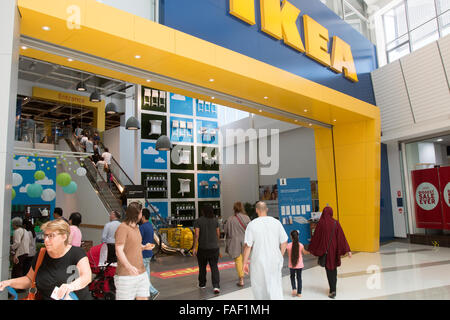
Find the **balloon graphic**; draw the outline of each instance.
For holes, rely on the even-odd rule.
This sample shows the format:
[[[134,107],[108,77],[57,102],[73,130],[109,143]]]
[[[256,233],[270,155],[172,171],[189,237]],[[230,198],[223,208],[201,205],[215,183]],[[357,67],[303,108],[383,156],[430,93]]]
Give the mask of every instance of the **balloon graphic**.
[[[79,167],[76,171],[77,175],[80,176],[85,176],[87,172],[85,168],[81,167]]]
[[[12,188],[12,200],[16,197],[16,193],[14,188]]]
[[[38,171],[36,171],[34,175],[34,178],[37,180],[41,180],[45,179],[45,172],[40,170]]]
[[[43,189],[41,185],[35,183],[29,185],[26,191],[27,191],[27,195],[31,198],[39,198],[41,195],[43,191]]]
[[[77,190],[77,184],[73,181],[71,181],[68,186],[63,187],[63,191],[67,194],[72,194],[76,192]]]
[[[21,185],[23,181],[23,179],[21,175],[17,173],[13,173],[13,186],[15,187]]]
[[[72,180],[70,175],[67,173],[61,173],[57,175],[56,182],[59,186],[64,187],[68,186]]]
[[[49,202],[54,200],[56,196],[56,192],[52,189],[45,189],[42,193],[41,198],[43,201],[47,201]]]

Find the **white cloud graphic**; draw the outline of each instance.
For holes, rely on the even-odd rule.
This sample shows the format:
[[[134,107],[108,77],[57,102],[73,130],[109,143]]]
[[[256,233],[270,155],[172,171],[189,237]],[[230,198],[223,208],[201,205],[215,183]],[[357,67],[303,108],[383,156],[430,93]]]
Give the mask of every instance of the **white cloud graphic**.
[[[160,157],[156,159],[153,161],[156,163],[166,163],[166,161],[162,158]]]
[[[45,185],[53,185],[54,183],[55,182],[51,179],[48,179],[48,177],[45,177],[44,179],[36,181],[36,184]]]
[[[182,101],[186,101],[186,97],[178,94],[173,94],[175,95],[172,95],[171,99],[174,100]]]
[[[27,191],[27,189],[30,184],[26,184],[26,186],[20,188],[19,191],[21,193],[26,193]]]
[[[15,160],[13,160],[13,170],[34,170],[36,169],[36,165],[34,162],[30,162],[24,157],[20,157],[19,159]]]
[[[155,150],[152,146],[150,146],[142,152],[146,155],[159,155],[159,151]]]
[[[214,176],[208,180],[211,182],[217,182],[220,180],[215,176]]]

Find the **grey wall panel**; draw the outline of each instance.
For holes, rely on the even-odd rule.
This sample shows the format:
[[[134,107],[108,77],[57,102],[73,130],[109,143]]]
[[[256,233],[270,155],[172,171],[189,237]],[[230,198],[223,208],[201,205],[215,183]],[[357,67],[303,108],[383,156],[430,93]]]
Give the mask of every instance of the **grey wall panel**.
[[[395,129],[405,126],[411,126],[414,122],[409,101],[408,96],[403,77],[401,67],[399,61],[396,61],[372,72],[372,78],[377,106],[380,108],[381,114],[381,121],[382,131],[387,131]]]
[[[441,60],[438,47],[436,42],[435,42],[401,59],[404,74],[414,116],[417,123],[421,123],[434,118],[438,115],[445,115],[450,114],[450,95],[443,66]]]

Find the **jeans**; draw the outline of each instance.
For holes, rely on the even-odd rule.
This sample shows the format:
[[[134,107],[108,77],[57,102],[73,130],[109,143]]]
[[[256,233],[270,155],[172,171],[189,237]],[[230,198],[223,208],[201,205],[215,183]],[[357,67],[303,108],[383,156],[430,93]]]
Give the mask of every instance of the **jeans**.
[[[330,289],[330,293],[336,293],[337,277],[337,269],[331,270],[325,268]]]
[[[297,294],[301,294],[302,292],[302,278],[301,273],[302,275],[302,269],[294,269],[290,268],[290,277],[292,288],[292,290],[296,290],[297,289]],[[296,283],[295,279],[297,276],[297,280],[298,286],[297,288]]]
[[[154,288],[151,283],[150,276],[151,271],[150,268],[150,264],[151,258],[143,258],[144,266],[149,276],[150,290],[150,294],[153,295],[157,294],[159,291]]]
[[[206,268],[209,263],[211,271],[211,276],[213,288],[220,288],[220,276],[218,266],[219,252],[219,248],[215,249],[203,249],[199,248],[197,254],[197,258],[199,266],[199,275],[198,279],[199,281],[199,286],[204,287],[206,284],[206,276],[207,272]]]

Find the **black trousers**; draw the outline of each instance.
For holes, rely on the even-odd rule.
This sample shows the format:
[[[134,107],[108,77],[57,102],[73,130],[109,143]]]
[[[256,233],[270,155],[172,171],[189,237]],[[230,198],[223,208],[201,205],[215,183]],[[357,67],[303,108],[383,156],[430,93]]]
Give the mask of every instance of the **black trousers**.
[[[290,268],[290,277],[292,288],[292,290],[296,290],[297,288],[297,293],[300,294],[302,293],[302,269],[294,269]],[[296,286],[296,279],[294,278],[297,278],[297,282],[298,286]]]
[[[335,293],[336,293],[337,277],[337,268],[333,270],[330,270],[326,268],[325,267],[327,276],[330,289],[330,293],[334,292]]]
[[[19,262],[16,264],[13,263],[12,270],[11,278],[16,278],[24,276],[24,265],[25,261],[28,256],[29,255],[25,254],[18,257]],[[28,270],[27,271],[28,273]]]
[[[219,248],[215,249],[203,249],[199,248],[197,253],[197,257],[199,268],[199,276],[198,278],[199,282],[199,286],[204,287],[206,284],[206,278],[207,270],[206,270],[208,263],[211,270],[211,276],[212,284],[214,288],[220,288],[220,276],[218,266],[219,252]]]

